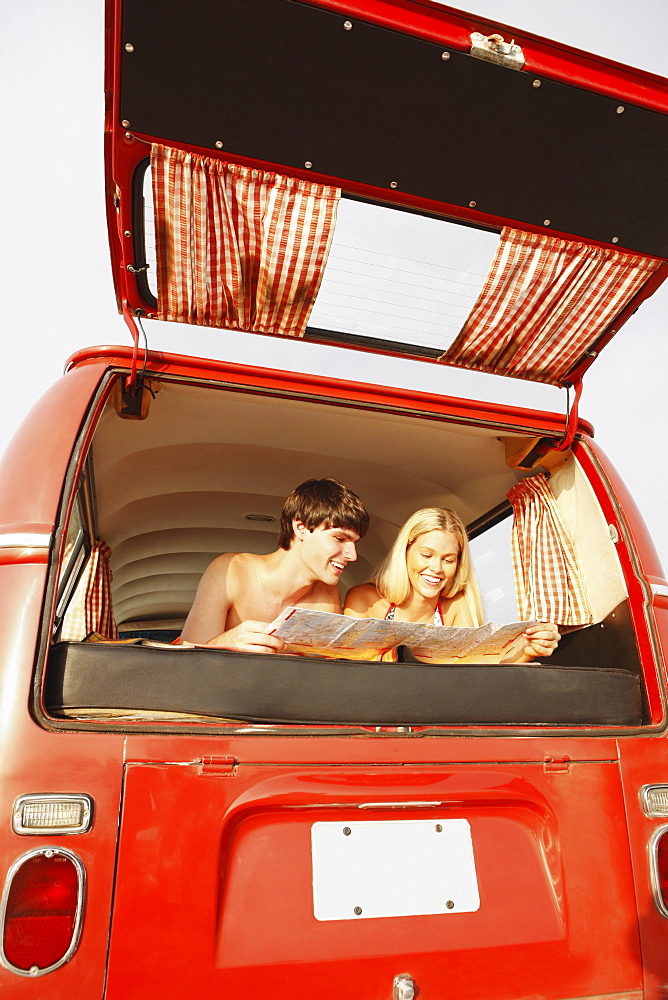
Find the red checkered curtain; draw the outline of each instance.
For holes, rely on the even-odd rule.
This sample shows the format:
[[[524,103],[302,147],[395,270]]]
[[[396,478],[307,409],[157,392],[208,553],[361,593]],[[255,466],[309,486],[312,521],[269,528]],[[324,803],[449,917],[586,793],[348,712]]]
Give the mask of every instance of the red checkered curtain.
[[[321,282],[332,238],[340,190],[154,144],[151,154],[158,272],[158,312],[161,319],[237,330],[302,337]]]
[[[522,480],[509,491],[507,496],[513,507],[512,552],[518,610],[522,620],[539,620],[565,626],[589,625],[593,618],[572,543],[564,525],[554,495],[543,473]]]
[[[459,366],[559,385],[563,384],[572,368],[601,335],[662,261],[656,259],[505,228],[502,232],[496,255],[483,288],[464,326],[449,349],[439,360]]]
[[[108,639],[118,639],[119,635],[113,615],[111,588],[112,575],[110,565],[111,550],[101,539],[93,546],[86,566],[64,617],[60,637],[61,641],[81,641],[92,632],[98,633]]]

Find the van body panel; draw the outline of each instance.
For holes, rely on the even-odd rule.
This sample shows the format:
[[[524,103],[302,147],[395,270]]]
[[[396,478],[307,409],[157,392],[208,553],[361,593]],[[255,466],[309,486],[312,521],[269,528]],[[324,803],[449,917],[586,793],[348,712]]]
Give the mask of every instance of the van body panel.
[[[4,820],[0,848],[4,887],[6,871],[28,852],[46,848],[69,848],[81,860],[88,875],[85,897],[84,933],[73,959],[52,974],[47,996],[60,1000],[70,996],[95,997],[103,996],[110,911],[114,881],[114,864],[122,785],[123,735],[73,733],[52,734],[36,723],[30,706],[34,706],[32,670],[43,605],[46,565],[17,564],[0,566],[0,627],[5,636],[0,657],[0,703],[2,707],[0,730],[0,806]],[[87,794],[93,801],[92,829],[79,836],[57,836],[52,834],[20,835],[12,830],[13,806],[20,795]],[[18,998],[44,996],[41,978],[19,976],[0,967],[0,987]]]
[[[73,449],[83,422],[91,407],[91,402],[106,366],[98,364],[83,365],[55,382],[28,414],[14,435],[0,462],[0,524],[3,532],[34,530],[49,532],[57,522],[59,504]]]
[[[659,912],[654,897],[654,887],[649,874],[653,839],[658,831],[665,827],[666,818],[647,816],[641,804],[641,791],[645,785],[664,783],[667,755],[665,736],[647,740],[620,741],[620,771],[625,800],[625,821],[627,825],[636,895],[638,927],[642,943],[642,956],[645,996],[660,996],[665,984],[665,946],[668,923],[666,917]]]
[[[458,996],[506,996],[510,988],[525,996],[535,987],[535,968],[541,968],[541,993],[551,996],[614,993],[641,987],[636,921],[619,902],[634,895],[626,845],[617,835],[615,818],[622,805],[617,762],[572,762],[567,772],[545,772],[542,764],[423,766],[416,772],[390,766],[268,768],[240,763],[232,776],[207,774],[199,764],[128,764],[110,962],[109,996],[141,996],[157,976],[167,973],[172,997],[188,984],[207,992],[224,983],[257,996],[271,989],[309,991],[320,975],[319,997],[340,996],[338,970],[360,970],[368,997],[385,997],[394,976],[408,968],[425,996],[437,995],[445,967],[450,970],[452,988]],[[310,829],[318,820],[353,825],[359,819],[382,821],[466,817],[470,823],[481,903],[477,912],[361,920],[347,919],[321,923],[313,915]],[[613,858],[611,875],[600,888],[594,913],[584,888],[601,852]],[[609,803],[583,823],[579,805],[583,800]],[[124,872],[142,870],[142,884],[130,886]],[[187,851],[191,863],[177,868],[174,860]],[[494,983],[489,978],[489,961],[495,965]],[[592,950],[604,959],[592,963]],[[159,908],[160,922],[149,919]],[[133,968],[132,983],[123,971]]]
[[[33,697],[41,689],[49,632],[55,565],[19,559],[0,565],[3,624],[11,639],[3,671],[3,710],[11,721],[2,735],[5,814],[20,794],[56,792],[89,794],[94,802],[94,823],[89,833],[64,839],[84,863],[89,878],[82,943],[70,962],[49,976],[50,997],[180,996],[190,987],[206,993],[230,988],[257,997],[294,988],[323,997],[340,995],[341,976],[357,978],[367,996],[390,996],[395,975],[409,972],[425,997],[441,994],[446,980],[457,995],[574,997],[659,995],[663,922],[653,902],[647,863],[648,840],[661,821],[644,817],[637,798],[640,784],[661,782],[665,756],[663,670],[656,667],[666,611],[651,605],[644,567],[656,568],[656,555],[623,488],[582,422],[574,450],[607,519],[619,531],[618,554],[635,628],[649,713],[644,728],[571,732],[524,727],[511,734],[497,728],[469,726],[448,733],[357,730],[354,736],[337,727],[226,726],[224,722],[131,717],[53,717]],[[365,918],[353,929],[349,920],[315,920],[309,840],[313,824],[432,820],[465,819],[470,825],[481,905],[475,912]],[[558,433],[561,416],[380,387],[155,355],[147,370],[176,389],[182,385],[288,401],[304,397],[393,418],[398,413],[442,426],[521,428],[525,434]],[[129,350],[84,352],[18,435],[12,454],[20,456],[24,484],[36,475],[48,449],[38,428],[68,412],[70,442],[60,475],[50,475],[28,517],[19,523],[16,484],[2,514],[6,524],[65,537],[59,511],[71,509],[74,477],[103,417],[120,434],[145,432],[110,414],[110,382],[128,371]],[[52,843],[47,835],[28,839],[9,832],[1,849],[7,867],[34,844]],[[31,981],[1,968],[0,979],[27,996]],[[591,878],[604,864],[605,878]]]

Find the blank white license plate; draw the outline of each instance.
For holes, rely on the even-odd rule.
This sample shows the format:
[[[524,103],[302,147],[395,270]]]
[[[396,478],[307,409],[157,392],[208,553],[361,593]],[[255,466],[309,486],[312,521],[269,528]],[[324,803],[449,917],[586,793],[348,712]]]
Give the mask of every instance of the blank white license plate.
[[[431,819],[345,822],[316,822],[312,827],[312,848],[314,915],[320,921],[378,917],[457,913],[475,911],[480,905],[470,827],[466,819]]]

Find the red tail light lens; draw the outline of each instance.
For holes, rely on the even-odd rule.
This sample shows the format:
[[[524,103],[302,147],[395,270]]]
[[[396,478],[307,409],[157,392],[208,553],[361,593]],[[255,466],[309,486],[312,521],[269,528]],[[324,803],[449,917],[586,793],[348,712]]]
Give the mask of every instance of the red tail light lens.
[[[17,971],[34,974],[57,966],[71,956],[78,942],[83,900],[84,871],[80,861],[71,852],[52,848],[32,853],[21,860],[10,873],[4,899],[3,928],[3,956],[6,964]]]

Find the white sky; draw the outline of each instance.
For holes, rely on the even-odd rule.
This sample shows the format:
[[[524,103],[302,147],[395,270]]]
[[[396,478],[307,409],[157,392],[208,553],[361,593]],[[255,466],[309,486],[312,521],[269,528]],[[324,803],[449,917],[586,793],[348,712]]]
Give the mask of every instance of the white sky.
[[[31,405],[60,374],[67,357],[81,346],[129,342],[126,328],[116,309],[109,263],[103,195],[103,0],[3,0],[3,31],[0,40],[1,121],[4,152],[0,167],[3,196],[0,265],[4,382],[0,400],[0,452]],[[666,336],[668,282],[620,332],[586,376],[580,414],[595,425],[597,439],[629,487],[649,527],[664,565],[668,567],[668,525],[665,515],[668,486],[664,441],[668,425],[668,340]],[[665,41],[668,24],[668,0],[558,0],[472,0],[471,7],[478,14],[665,76],[668,66]],[[392,359],[371,360],[350,351],[241,335],[229,337],[211,350],[232,360],[414,387],[447,394],[476,395],[523,405],[563,410],[564,394],[554,389]],[[157,330],[160,324],[147,324],[150,346],[187,352],[187,328]]]

